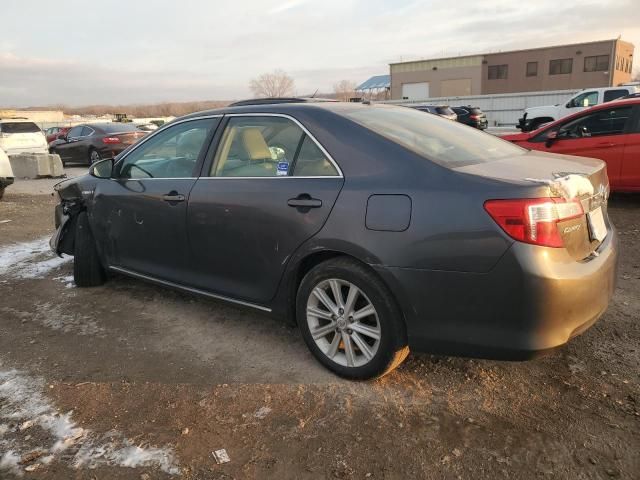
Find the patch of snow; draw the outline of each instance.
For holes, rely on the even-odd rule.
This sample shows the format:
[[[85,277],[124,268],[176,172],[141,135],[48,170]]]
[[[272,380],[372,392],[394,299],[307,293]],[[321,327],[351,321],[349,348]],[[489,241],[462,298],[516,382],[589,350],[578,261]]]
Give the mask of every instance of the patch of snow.
[[[18,370],[0,371],[0,420],[5,420],[22,425],[29,425],[25,430],[37,426],[46,431],[51,444],[40,447],[44,452],[41,463],[49,463],[56,459],[63,461],[68,458],[74,468],[95,468],[102,465],[116,466],[133,468],[142,467],[158,468],[167,473],[174,475],[180,474],[173,451],[169,448],[145,447],[136,445],[122,434],[116,431],[100,436],[90,430],[77,426],[72,418],[72,412],[60,413],[42,393],[45,381],[28,376]],[[6,451],[0,458],[0,472],[4,470],[17,474],[22,474],[18,463],[22,456],[30,451],[30,447],[14,438],[4,440],[7,430],[0,431],[0,443]]]
[[[21,475],[22,473],[19,467],[19,462],[22,456],[11,450],[5,452],[0,455],[0,472],[4,470],[14,474],[15,475]]]
[[[0,276],[5,276],[14,278],[29,279],[43,278],[51,271],[70,261],[72,257],[58,257],[51,251],[48,242],[48,238],[44,237],[34,241],[15,244],[0,248]]]
[[[8,313],[22,320],[30,320],[38,323],[47,328],[61,331],[65,333],[71,333],[79,335],[95,335],[102,334],[104,330],[96,321],[89,316],[76,313],[66,313],[64,308],[60,305],[56,305],[48,303],[38,303],[34,305],[34,311],[28,312],[9,307],[0,307],[0,312]]]
[[[260,419],[264,419],[272,410],[271,408],[264,406],[263,406],[254,413],[254,417]]]

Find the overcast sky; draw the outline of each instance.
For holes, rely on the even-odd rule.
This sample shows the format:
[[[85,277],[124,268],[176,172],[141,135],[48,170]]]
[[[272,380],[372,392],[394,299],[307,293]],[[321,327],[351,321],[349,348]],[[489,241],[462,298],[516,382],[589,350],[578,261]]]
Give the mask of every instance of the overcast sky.
[[[25,106],[57,104],[82,105],[101,103],[141,103],[163,101],[233,99],[251,96],[247,85],[253,76],[279,68],[287,71],[295,80],[298,95],[319,91],[330,92],[334,83],[345,78],[360,83],[375,74],[387,74],[389,62],[439,56],[449,56],[614,38],[619,36],[640,48],[640,17],[636,0],[583,0],[578,2],[550,0],[430,0],[243,0],[227,1],[205,0],[140,0],[97,2],[76,1],[0,0],[0,106]]]

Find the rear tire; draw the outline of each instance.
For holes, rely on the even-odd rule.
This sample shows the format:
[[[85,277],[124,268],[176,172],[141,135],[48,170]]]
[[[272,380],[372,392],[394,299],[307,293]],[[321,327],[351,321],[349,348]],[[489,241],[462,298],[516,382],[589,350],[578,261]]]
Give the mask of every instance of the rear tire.
[[[324,262],[311,269],[304,277],[299,287],[296,300],[296,316],[305,343],[319,362],[339,376],[354,380],[362,380],[382,377],[393,370],[402,363],[409,353],[407,342],[406,329],[402,315],[391,293],[383,282],[367,267],[350,258],[342,257]]]
[[[75,284],[79,287],[90,287],[102,285],[106,279],[106,275],[99,258],[94,237],[93,236],[89,225],[87,213],[82,211],[77,218],[75,233],[74,256],[74,278]]]
[[[101,160],[101,158],[100,153],[96,150],[92,148],[89,151],[89,165],[91,165]]]

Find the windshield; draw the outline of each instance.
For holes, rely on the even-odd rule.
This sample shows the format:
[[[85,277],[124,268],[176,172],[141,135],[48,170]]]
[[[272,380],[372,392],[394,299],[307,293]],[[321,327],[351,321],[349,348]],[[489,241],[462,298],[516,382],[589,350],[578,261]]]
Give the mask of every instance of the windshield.
[[[343,110],[344,115],[359,124],[441,165],[452,168],[489,162],[505,158],[524,155],[526,150],[511,143],[500,139],[490,134],[469,128],[462,124],[407,108],[381,105],[370,106]]]
[[[39,127],[35,123],[29,122],[2,122],[0,125],[0,132],[9,134],[28,133],[35,133],[41,131]]]

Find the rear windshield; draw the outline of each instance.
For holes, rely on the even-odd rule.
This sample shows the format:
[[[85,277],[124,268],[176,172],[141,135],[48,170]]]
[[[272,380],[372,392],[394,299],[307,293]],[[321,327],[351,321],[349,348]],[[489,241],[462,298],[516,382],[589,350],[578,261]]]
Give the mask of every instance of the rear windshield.
[[[454,168],[489,162],[509,157],[524,155],[526,150],[511,143],[500,139],[490,134],[469,128],[464,125],[437,116],[427,115],[408,108],[380,105],[342,110],[343,115],[355,122],[437,163],[450,168]]]
[[[111,124],[102,124],[98,126],[106,133],[118,133],[125,132],[134,131],[138,130],[137,125],[130,123],[115,123]]]
[[[0,125],[0,132],[9,134],[24,133],[35,133],[41,131],[39,127],[35,123],[29,122],[2,122]]]

